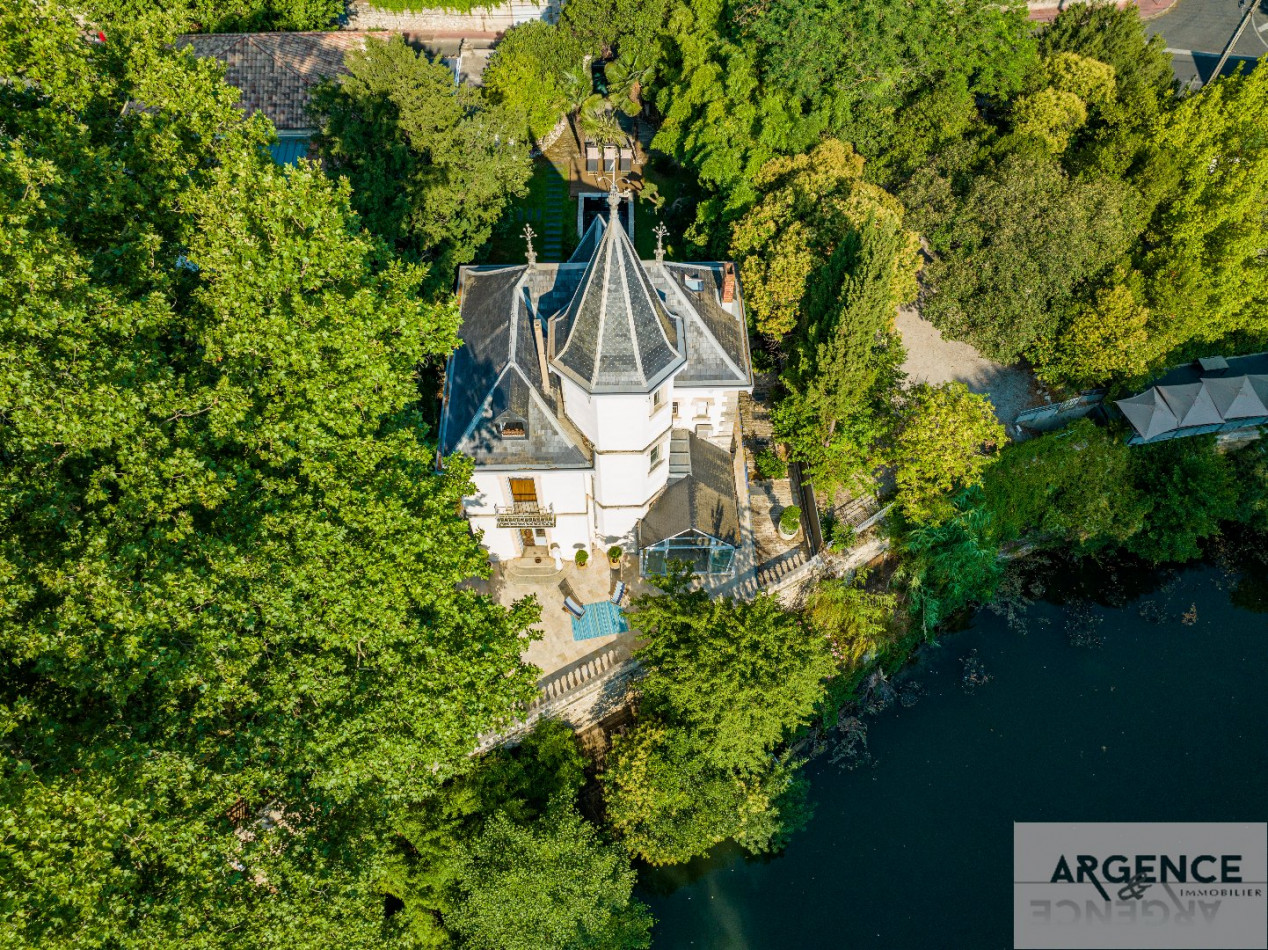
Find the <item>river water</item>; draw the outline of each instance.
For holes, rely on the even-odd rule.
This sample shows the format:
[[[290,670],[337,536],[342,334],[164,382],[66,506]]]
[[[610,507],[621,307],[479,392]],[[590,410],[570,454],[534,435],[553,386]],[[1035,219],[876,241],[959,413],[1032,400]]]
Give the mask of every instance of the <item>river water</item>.
[[[968,628],[924,649],[899,680],[920,684],[920,699],[907,709],[898,704],[866,720],[871,761],[848,769],[822,755],[807,768],[816,815],[780,855],[754,859],[728,847],[689,865],[644,873],[640,893],[656,916],[655,950],[812,950],[816,948],[1010,948],[1013,821],[1263,821],[1268,818],[1268,615],[1238,605],[1263,603],[1261,578],[1236,579],[1210,566],[1183,571],[1099,576],[1085,569],[1079,586],[1066,575],[1062,603],[1036,602],[1013,621],[990,610],[979,611]],[[965,685],[965,659],[972,656],[989,680],[981,686]]]

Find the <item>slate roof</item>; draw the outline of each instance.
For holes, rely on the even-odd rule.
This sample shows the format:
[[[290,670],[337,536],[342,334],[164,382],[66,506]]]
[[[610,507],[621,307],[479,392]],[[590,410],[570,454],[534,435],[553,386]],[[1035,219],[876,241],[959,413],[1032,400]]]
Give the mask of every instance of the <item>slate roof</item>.
[[[607,227],[573,298],[565,310],[552,320],[553,367],[590,393],[650,393],[685,362],[676,327],[642,265],[624,227]]]
[[[1178,421],[1157,387],[1153,387],[1136,396],[1120,400],[1116,403],[1142,439],[1148,440],[1178,428]]]
[[[684,318],[687,366],[675,379],[675,385],[685,387],[713,385],[747,385],[752,382],[748,370],[750,363],[746,329],[740,318],[726,310],[719,301],[722,282],[722,268],[709,264],[677,264],[667,263],[661,266],[677,291],[690,304],[682,313],[670,303],[670,309]],[[700,290],[693,290],[687,283],[689,277],[698,279],[702,285]]]
[[[591,453],[584,439],[558,412],[542,381],[526,286],[526,266],[462,269],[462,345],[450,358],[447,374],[446,399],[440,427],[441,450],[446,454],[457,452],[473,457],[479,465],[518,468],[547,467],[552,468],[589,467]],[[527,422],[525,438],[502,438],[499,425],[505,413]]]
[[[556,384],[543,379],[534,322],[541,324],[551,368],[599,392],[649,392],[675,372],[684,387],[710,385],[741,387],[752,384],[743,315],[730,313],[717,300],[723,269],[716,264],[662,265],[640,263],[624,228],[608,229],[601,216],[588,230],[570,263],[527,266],[465,266],[460,269],[461,346],[449,359],[439,442],[443,454],[464,453],[484,467],[521,468],[590,467],[593,448],[560,409]],[[508,420],[527,429],[524,438],[503,435],[501,425]],[[688,274],[705,280],[703,289],[694,292],[686,284]],[[576,259],[589,248],[588,264]],[[730,485],[729,467],[721,484]],[[576,366],[592,373],[582,377]]]
[[[638,546],[643,548],[693,529],[737,547],[740,543],[739,517],[731,454],[711,443],[688,432],[691,474],[669,484],[651,505],[647,514],[638,524]]]
[[[570,256],[567,263],[587,263],[596,251],[601,241],[606,225],[606,219],[601,215],[596,215],[582,237],[577,247]]]
[[[262,112],[280,132],[312,129],[312,124],[306,113],[312,87],[322,80],[346,73],[344,58],[348,51],[362,49],[367,35],[387,40],[394,34],[383,32],[332,31],[328,32],[299,32],[185,35],[177,39],[177,47],[189,46],[198,58],[216,58],[226,65],[225,80],[241,91],[240,106],[249,114]]]
[[[1180,436],[1268,423],[1268,352],[1221,361],[1208,361],[1210,368],[1195,363],[1176,368],[1143,393],[1117,401],[1117,405],[1137,433],[1134,440],[1144,442]]]

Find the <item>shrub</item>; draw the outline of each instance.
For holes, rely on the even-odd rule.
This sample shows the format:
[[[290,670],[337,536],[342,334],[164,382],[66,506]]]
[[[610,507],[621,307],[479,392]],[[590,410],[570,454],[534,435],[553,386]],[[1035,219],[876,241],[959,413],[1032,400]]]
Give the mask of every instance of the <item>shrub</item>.
[[[619,561],[623,555],[623,551],[621,547],[616,544],[608,549],[607,555],[610,561]]]
[[[786,534],[794,534],[799,528],[801,511],[799,507],[795,505],[790,505],[783,510],[780,516],[779,523],[780,529]]]
[[[853,546],[857,536],[854,526],[845,521],[835,519],[828,533],[828,545],[836,550],[844,550]]]
[[[759,476],[766,479],[785,478],[788,473],[787,463],[782,459],[770,448],[765,448],[758,453],[755,459],[755,465]]]
[[[589,556],[589,552],[583,549],[577,551],[575,555],[575,562],[578,567],[585,567],[588,562]]]

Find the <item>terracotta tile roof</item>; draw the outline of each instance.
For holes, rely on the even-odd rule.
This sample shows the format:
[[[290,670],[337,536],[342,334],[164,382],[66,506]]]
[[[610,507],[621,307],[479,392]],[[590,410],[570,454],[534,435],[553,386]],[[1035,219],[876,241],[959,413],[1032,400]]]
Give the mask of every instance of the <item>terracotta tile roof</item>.
[[[305,115],[311,87],[322,80],[345,72],[344,58],[347,51],[363,48],[366,36],[389,39],[393,33],[341,32],[298,32],[185,35],[178,40],[177,47],[189,46],[199,58],[213,57],[226,64],[226,81],[241,90],[241,106],[249,113],[261,112],[282,132],[311,129],[311,120]]]

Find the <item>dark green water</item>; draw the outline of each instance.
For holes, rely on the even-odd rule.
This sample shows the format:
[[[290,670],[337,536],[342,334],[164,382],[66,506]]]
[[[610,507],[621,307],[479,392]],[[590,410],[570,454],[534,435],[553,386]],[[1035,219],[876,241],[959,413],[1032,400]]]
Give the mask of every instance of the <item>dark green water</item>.
[[[989,611],[980,611],[969,628],[924,651],[908,673],[925,691],[914,707],[894,706],[869,721],[868,742],[876,763],[847,772],[823,758],[808,767],[816,816],[781,855],[756,860],[728,850],[687,866],[645,875],[641,894],[656,915],[656,950],[782,950],[786,948],[1005,948],[1011,946],[1012,821],[1268,820],[1268,614],[1242,609],[1249,591],[1232,596],[1232,579],[1213,567],[1124,579],[1115,585],[1121,606],[1037,603],[1026,609],[1024,633]],[[992,680],[970,693],[962,686],[963,660],[974,649]],[[1101,646],[1072,646],[1071,636],[1101,640]],[[1182,622],[1194,606],[1196,622]]]

